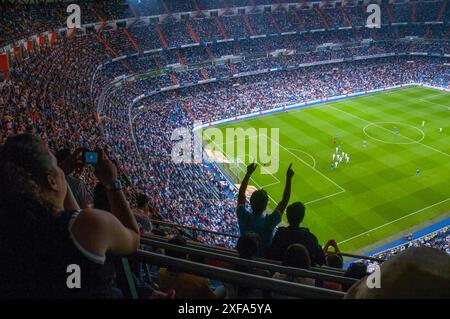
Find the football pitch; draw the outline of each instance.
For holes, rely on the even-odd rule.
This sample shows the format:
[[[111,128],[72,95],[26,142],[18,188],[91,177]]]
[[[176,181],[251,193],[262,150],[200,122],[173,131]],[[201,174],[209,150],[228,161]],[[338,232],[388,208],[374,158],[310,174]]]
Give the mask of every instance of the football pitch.
[[[264,172],[265,167],[261,164],[250,181],[250,185],[256,188],[264,188],[269,193],[271,209],[281,198],[284,187],[286,169],[292,162],[295,173],[290,202],[301,201],[307,206],[306,215],[303,226],[310,228],[323,244],[329,239],[336,239],[343,251],[353,251],[381,240],[450,211],[450,93],[419,87],[409,87],[401,89],[357,97],[244,120],[218,126],[223,133],[228,128],[256,129],[267,137],[269,151],[278,148],[279,169],[275,172]],[[225,154],[225,158],[238,164],[221,163],[221,167],[236,185],[245,173],[245,166],[254,158],[230,156],[226,144],[234,142],[224,139],[220,144],[206,138],[206,143]],[[350,157],[347,164],[345,159],[332,169],[333,157],[337,146]],[[279,128],[279,139],[272,138],[270,128]],[[268,128],[266,133],[260,129]],[[239,142],[236,137],[234,145]]]

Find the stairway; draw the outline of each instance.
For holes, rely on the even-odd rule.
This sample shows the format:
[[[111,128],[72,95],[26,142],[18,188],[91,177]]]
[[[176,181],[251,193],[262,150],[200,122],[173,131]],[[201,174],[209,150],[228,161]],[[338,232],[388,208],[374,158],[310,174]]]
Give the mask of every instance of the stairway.
[[[219,18],[217,16],[214,21],[217,27],[222,35],[224,39],[228,39],[228,37],[227,33],[224,28]]]
[[[352,25],[351,21],[346,12],[344,8],[342,7],[340,7],[340,10],[348,27],[351,27]]]
[[[249,21],[247,17],[248,16],[244,14],[242,17],[243,17],[245,24],[248,30],[252,36],[255,36],[256,34]]]
[[[301,20],[297,12],[297,10],[293,10],[293,13],[295,18],[299,24],[301,28],[301,30],[305,30],[305,22],[304,24],[303,20]]]
[[[389,4],[385,3],[384,5],[385,11],[387,14],[389,22],[391,23],[395,22],[395,19],[390,9],[390,8]]]
[[[190,21],[187,21],[187,27],[188,31],[195,43],[199,43],[200,42],[199,39],[195,33],[192,27],[192,25]]]
[[[155,29],[159,36],[161,42],[164,48],[168,48],[168,44],[159,24],[157,24],[155,28]]]
[[[442,19],[445,13],[447,4],[447,1],[444,1],[439,11],[438,16],[436,20],[437,21],[442,21]]]
[[[267,14],[267,15],[271,21],[272,25],[274,26],[278,33],[282,33],[282,31],[280,27],[277,22],[273,16],[269,11]]]
[[[321,9],[316,7],[315,10],[318,14],[325,27],[328,29],[330,28],[330,24],[329,23],[326,19]]]
[[[214,62],[215,60],[215,58],[208,45],[207,46],[206,44],[205,49],[207,52],[209,56],[211,61]]]
[[[140,50],[139,46],[137,44],[134,40],[131,35],[126,28],[124,29],[123,30],[124,34],[125,34],[130,42],[137,52],[141,51]]]
[[[186,65],[186,63],[184,59],[182,57],[178,49],[174,51],[176,52],[175,53],[180,64],[182,65]]]

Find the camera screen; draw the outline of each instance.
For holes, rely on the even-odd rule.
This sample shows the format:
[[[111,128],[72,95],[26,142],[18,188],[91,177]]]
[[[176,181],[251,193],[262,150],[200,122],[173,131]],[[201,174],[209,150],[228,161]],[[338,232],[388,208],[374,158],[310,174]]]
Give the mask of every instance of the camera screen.
[[[86,164],[96,164],[98,160],[98,154],[95,152],[91,152],[87,151],[89,152],[85,152],[84,156],[84,160]]]

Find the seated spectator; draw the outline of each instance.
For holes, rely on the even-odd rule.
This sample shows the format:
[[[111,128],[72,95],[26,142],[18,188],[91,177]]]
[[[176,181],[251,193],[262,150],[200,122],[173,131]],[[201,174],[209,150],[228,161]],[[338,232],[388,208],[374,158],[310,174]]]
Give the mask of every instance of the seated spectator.
[[[103,275],[106,253],[114,255],[127,255],[135,252],[140,242],[139,229],[118,182],[116,169],[103,151],[99,150],[99,160],[95,167],[95,175],[108,190],[108,197],[111,213],[101,210],[88,208],[81,211],[67,183],[64,172],[58,167],[56,158],[40,139],[28,134],[11,136],[0,149],[0,209],[0,252],[2,259],[0,266],[0,298],[112,298],[113,294],[110,281],[105,280]],[[77,264],[82,275],[72,283],[80,288],[71,290],[68,286],[68,265]]]
[[[287,207],[286,214],[289,225],[288,227],[279,227],[276,232],[267,254],[267,258],[282,261],[288,247],[293,244],[302,244],[308,251],[312,265],[322,265],[325,261],[325,256],[322,248],[319,244],[315,235],[310,232],[308,228],[300,227],[305,215],[305,206],[300,202],[296,202]]]
[[[172,289],[176,291],[176,298],[183,299],[215,299],[220,297],[224,297],[224,292],[222,288],[215,291],[212,290],[209,285],[209,279],[195,275],[177,271],[176,269],[168,268],[161,268],[158,273],[158,277],[157,281],[158,285],[162,291],[172,290]],[[186,241],[183,236],[177,235],[172,238],[169,242],[171,244],[186,247],[187,245]],[[167,249],[166,254],[171,257],[182,259],[187,259],[187,254],[168,250]]]
[[[351,263],[349,267],[346,271],[344,276],[349,278],[358,279],[358,280],[365,277],[368,273],[367,272],[367,265],[359,262],[360,263]],[[343,290],[346,291],[351,287],[351,285],[345,284],[343,284]]]
[[[69,149],[61,149],[55,153],[58,164],[66,175],[66,179],[68,184],[71,189],[73,194],[81,209],[87,208],[92,206],[92,198],[87,189],[85,182],[80,178],[74,175],[82,172],[84,164],[81,158],[83,149],[77,149],[72,155]]]
[[[341,269],[343,268],[343,260],[340,255],[340,251],[337,244],[334,240],[329,240],[324,247],[325,259],[325,265],[332,268]],[[334,282],[330,281],[321,281],[318,285],[328,289],[342,291],[343,287],[341,283]],[[334,248],[334,252],[330,252],[329,250],[330,246]]]
[[[140,193],[142,194],[138,194],[136,207],[133,211],[134,215],[139,226],[141,230],[141,234],[150,233],[151,233],[153,228],[151,222],[149,218],[149,204],[148,206],[149,199],[147,195]]]
[[[257,255],[262,256],[264,255],[272,240],[275,227],[281,222],[281,218],[289,201],[291,190],[291,182],[294,172],[291,168],[292,164],[288,167],[287,174],[286,183],[282,199],[277,206],[272,214],[266,215],[263,214],[267,207],[268,201],[268,196],[266,191],[262,189],[253,192],[250,199],[251,213],[245,208],[246,198],[246,192],[249,180],[258,165],[253,163],[247,166],[247,172],[240,186],[237,205],[237,216],[241,235],[244,235],[249,232],[254,232],[261,237],[261,243]]]
[[[261,241],[261,237],[257,234],[252,232],[249,232],[241,236],[238,240],[236,248],[239,257],[245,259],[251,259],[257,255]],[[253,299],[258,298],[271,298],[271,292],[240,285],[225,284],[227,291],[227,298],[249,298]],[[232,268],[237,271],[266,277],[270,277],[270,272],[267,270],[261,269],[245,266],[240,265],[236,265]]]
[[[325,257],[326,263],[327,266],[332,268],[341,269],[342,269],[343,265],[343,261],[341,256],[337,254],[333,253],[334,254],[330,254]]]
[[[450,298],[450,256],[443,252],[434,248],[422,247],[413,247],[400,254],[393,257],[382,264],[379,269],[379,278],[374,274],[370,277],[365,277],[351,287],[346,296],[349,299],[368,299],[405,298],[409,299],[414,298]],[[368,287],[368,281],[375,287],[379,284],[379,288]]]
[[[308,251],[304,245],[298,244],[292,244],[287,248],[282,264],[283,266],[309,270],[311,266],[311,262],[310,257]],[[308,285],[315,286],[315,279],[302,277],[277,272],[271,277],[275,279],[293,282]],[[277,298],[287,298],[287,296],[276,295]]]

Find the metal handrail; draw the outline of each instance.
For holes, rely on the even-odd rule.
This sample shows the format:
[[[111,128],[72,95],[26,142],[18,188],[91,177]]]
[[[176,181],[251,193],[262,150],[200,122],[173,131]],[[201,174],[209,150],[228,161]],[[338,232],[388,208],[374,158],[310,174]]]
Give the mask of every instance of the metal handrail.
[[[259,268],[282,273],[301,277],[332,281],[350,285],[354,284],[358,280],[351,278],[345,277],[332,274],[297,268],[283,266],[277,264],[260,261],[249,259],[245,259],[235,256],[221,254],[212,252],[208,252],[198,249],[161,242],[150,240],[152,239],[143,239],[141,242],[146,245],[154,246],[165,249],[175,251],[192,255],[206,257],[231,263],[237,265]]]
[[[367,256],[362,256],[354,254],[348,253],[341,253],[341,252],[338,254],[344,257],[348,257],[352,258],[363,259],[376,262],[381,263],[387,260],[384,259]]]
[[[151,220],[152,224],[153,222],[179,228],[187,229],[191,230],[195,232],[204,232],[209,233],[215,235],[228,237],[235,238],[239,238],[239,236],[238,235],[230,234],[208,230],[193,227],[189,226],[185,226],[169,222],[155,220]],[[347,257],[366,260],[372,261],[376,262],[381,263],[385,261],[384,259],[367,256],[357,255],[355,254],[339,252],[338,254],[343,257]]]
[[[221,247],[211,246],[193,241],[187,241],[187,246],[190,247],[202,249],[203,251],[207,251],[219,253],[226,255],[235,256],[237,257],[238,255],[236,251]],[[310,270],[326,273],[338,275],[343,275],[345,270],[341,269],[333,268],[327,266],[321,265],[323,266],[312,266]],[[141,239],[150,239],[161,242],[168,242],[168,239],[164,237],[156,235],[152,235],[151,237],[147,236],[141,236]],[[261,258],[252,258],[252,260],[281,265],[281,261]]]
[[[177,224],[171,222],[156,220],[151,219],[150,221],[153,223],[161,224],[171,226],[171,227],[187,229],[196,232],[203,232],[220,236],[235,238],[239,238],[239,236],[234,234],[231,234],[220,232],[204,229],[194,227],[190,226],[186,226]]]
[[[274,279],[270,278],[212,266],[150,252],[138,250],[137,254],[137,258],[146,263],[168,267],[196,275],[213,279],[219,280],[223,282],[248,286],[251,282],[251,286],[258,289],[269,290],[276,293],[301,298],[336,299],[340,299],[344,297],[345,293],[318,287]]]

